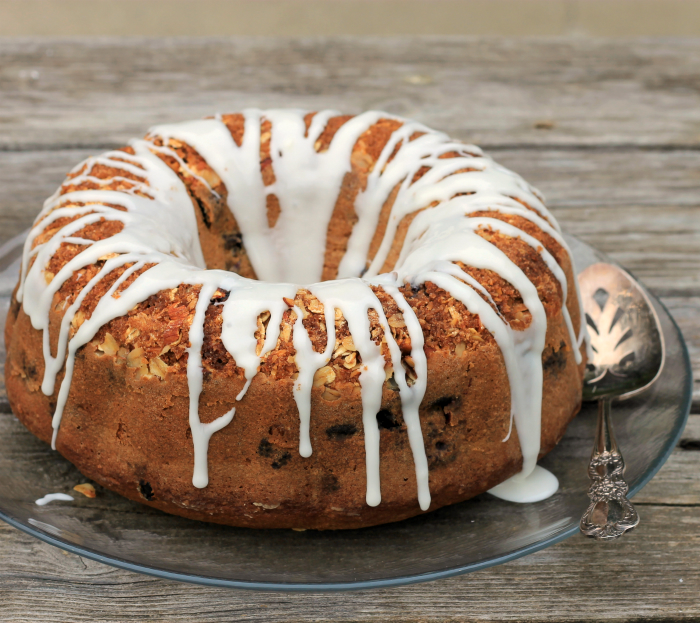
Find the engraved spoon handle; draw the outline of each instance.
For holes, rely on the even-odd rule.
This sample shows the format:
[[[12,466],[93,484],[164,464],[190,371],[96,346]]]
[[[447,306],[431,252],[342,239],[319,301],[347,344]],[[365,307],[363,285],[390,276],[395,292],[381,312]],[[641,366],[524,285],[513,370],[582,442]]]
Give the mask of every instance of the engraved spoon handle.
[[[611,398],[604,398],[598,401],[598,417],[595,443],[588,471],[592,483],[588,492],[591,503],[581,518],[580,529],[586,535],[601,540],[609,540],[618,538],[627,531],[637,526],[639,522],[638,512],[627,498],[628,486],[624,478],[624,461],[617,446],[611,420]]]

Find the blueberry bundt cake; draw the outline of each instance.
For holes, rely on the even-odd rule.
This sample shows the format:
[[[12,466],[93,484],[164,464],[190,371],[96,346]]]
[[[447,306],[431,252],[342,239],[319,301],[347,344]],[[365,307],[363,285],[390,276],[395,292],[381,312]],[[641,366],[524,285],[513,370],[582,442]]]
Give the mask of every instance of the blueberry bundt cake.
[[[417,123],[376,111],[348,117],[333,111],[249,110],[186,123],[156,126],[144,138],[79,164],[45,205],[26,240],[20,278],[6,324],[6,386],[13,411],[32,433],[50,443],[88,478],[127,497],[174,514],[236,526],[275,528],[355,528],[399,520],[469,498],[508,480],[515,488],[526,485],[538,459],[552,449],[581,405],[584,331],[571,255],[539,192],[473,147]]]

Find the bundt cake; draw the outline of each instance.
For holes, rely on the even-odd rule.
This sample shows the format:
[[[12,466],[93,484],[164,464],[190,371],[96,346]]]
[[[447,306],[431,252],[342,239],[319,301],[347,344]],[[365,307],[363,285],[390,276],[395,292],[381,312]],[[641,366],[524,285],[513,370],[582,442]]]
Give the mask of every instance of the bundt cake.
[[[377,111],[346,117],[334,111],[249,110],[196,121],[153,127],[144,139],[80,163],[43,207],[26,241],[21,272],[6,325],[6,384],[12,410],[31,432],[48,442],[90,479],[131,499],[182,516],[237,526],[265,528],[354,528],[395,521],[470,498],[506,481],[525,484],[539,458],[552,449],[581,405],[584,330],[571,255],[539,192],[473,147],[417,123]]]

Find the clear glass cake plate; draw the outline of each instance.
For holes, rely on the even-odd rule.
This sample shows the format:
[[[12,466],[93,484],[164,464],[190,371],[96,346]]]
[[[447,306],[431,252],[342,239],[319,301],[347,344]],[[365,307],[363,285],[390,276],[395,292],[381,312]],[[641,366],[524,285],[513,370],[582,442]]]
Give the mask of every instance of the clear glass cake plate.
[[[251,530],[207,524],[168,515],[125,499],[99,487],[97,498],[89,499],[71,489],[86,479],[67,461],[29,433],[10,412],[6,402],[0,417],[0,518],[19,529],[60,548],[114,566],[165,578],[210,585],[264,590],[307,591],[358,589],[393,586],[447,577],[497,565],[544,548],[577,534],[579,518],[587,505],[587,465],[592,447],[596,405],[585,405],[556,449],[540,463],[558,477],[561,489],[552,497],[539,503],[519,505],[485,495],[409,520],[361,530],[331,531]],[[692,381],[689,358],[680,331],[663,305],[651,296],[661,321],[667,352],[666,366],[655,386],[633,400],[615,404],[613,413],[618,440],[624,453],[632,496],[660,470],[683,431],[691,403]],[[0,248],[0,324],[4,326],[10,295],[18,276],[19,237]],[[609,261],[602,254],[576,239],[568,238],[579,270],[597,261]],[[76,500],[39,506],[34,501],[55,492],[72,494]],[[634,538],[644,538],[644,516],[640,525]],[[4,366],[4,344],[0,351],[0,360]]]

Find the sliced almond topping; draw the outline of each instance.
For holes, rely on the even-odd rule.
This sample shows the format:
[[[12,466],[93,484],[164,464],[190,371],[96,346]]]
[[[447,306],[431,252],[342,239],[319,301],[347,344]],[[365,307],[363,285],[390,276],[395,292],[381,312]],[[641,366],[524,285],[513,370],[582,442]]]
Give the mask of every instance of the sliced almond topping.
[[[119,254],[115,253],[108,253],[98,258],[98,261],[105,261],[119,256]]]
[[[316,299],[310,299],[307,304],[308,310],[315,314],[321,314],[324,312],[324,308],[322,304]]]
[[[71,326],[77,329],[84,323],[85,319],[85,315],[83,311],[79,309],[75,314],[71,321]]]
[[[73,487],[74,490],[80,493],[89,498],[96,498],[96,491],[93,485],[89,483],[83,483],[77,485]]]
[[[323,399],[330,402],[339,400],[341,396],[341,392],[331,388],[327,388],[322,396]]]
[[[451,323],[454,327],[455,326],[459,323],[460,319],[459,313],[457,311],[454,306],[448,306],[448,311],[451,317]]]
[[[119,348],[118,344],[114,338],[110,333],[106,333],[104,340],[97,348],[106,354],[111,356],[116,355]]]
[[[357,363],[356,358],[356,353],[354,352],[344,358],[343,362],[343,366],[348,369],[352,369],[356,364]]]
[[[280,505],[280,503],[274,504],[254,503],[252,504],[255,506],[260,507],[267,510],[272,510],[278,508]]]
[[[153,375],[149,374],[148,367],[146,363],[143,363],[136,371],[135,377],[137,381],[143,378],[151,378],[152,376]]]
[[[158,357],[156,357],[149,362],[149,367],[150,373],[164,380],[168,369],[167,364],[163,360]]]
[[[282,329],[280,333],[280,340],[283,342],[287,342],[289,341],[291,337],[292,325],[290,324],[284,323]]]
[[[126,358],[128,367],[138,368],[147,363],[144,357],[144,348],[136,348],[129,353]]]
[[[477,330],[473,328],[470,328],[466,331],[468,331],[470,338],[480,342],[481,342],[485,341],[483,339]]]
[[[405,322],[402,316],[398,314],[395,314],[388,318],[388,323],[390,327],[395,328],[401,328],[406,326]]]
[[[343,339],[342,344],[345,349],[349,351],[357,351],[357,349],[354,344],[352,337],[353,336],[348,336]]]
[[[336,374],[334,370],[329,366],[324,366],[316,371],[313,382],[313,386],[319,386],[326,385],[333,382],[336,378]]]
[[[402,361],[402,365],[405,371],[406,376],[409,380],[414,381],[418,378],[413,367],[413,361],[411,357],[407,357]]]

